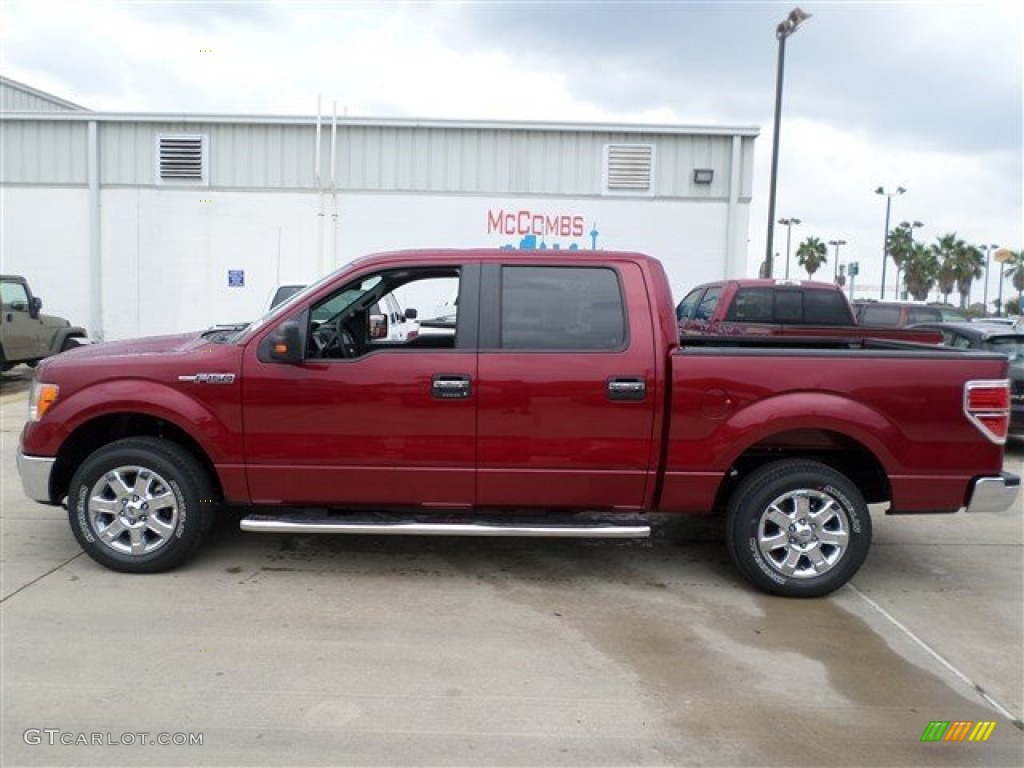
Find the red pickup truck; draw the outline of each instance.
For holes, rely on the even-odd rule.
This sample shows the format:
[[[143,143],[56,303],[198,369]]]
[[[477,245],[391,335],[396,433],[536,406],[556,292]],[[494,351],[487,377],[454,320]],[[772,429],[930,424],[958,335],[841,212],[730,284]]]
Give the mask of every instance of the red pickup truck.
[[[1010,409],[1005,356],[869,340],[697,337],[681,346],[668,282],[660,262],[645,255],[607,252],[413,251],[365,257],[326,277],[246,328],[102,344],[70,352],[40,364],[30,392],[30,418],[21,435],[17,466],[27,495],[45,504],[66,504],[73,533],[90,557],[118,571],[153,572],[179,565],[195,551],[222,503],[249,506],[243,530],[281,532],[641,537],[663,516],[723,514],[731,556],[742,573],[763,590],[796,597],[826,594],[848,581],[866,557],[872,533],[867,503],[888,502],[893,513],[1000,511],[1015,503],[1020,479],[1001,470]],[[374,305],[394,290],[458,299],[454,334],[423,335],[398,343],[372,337]]]
[[[933,344],[942,344],[941,335],[929,330],[899,328],[888,325],[861,324],[841,288],[833,283],[794,280],[738,279],[700,285],[688,292],[675,309],[681,334],[688,335],[830,336],[840,338],[877,338]]]

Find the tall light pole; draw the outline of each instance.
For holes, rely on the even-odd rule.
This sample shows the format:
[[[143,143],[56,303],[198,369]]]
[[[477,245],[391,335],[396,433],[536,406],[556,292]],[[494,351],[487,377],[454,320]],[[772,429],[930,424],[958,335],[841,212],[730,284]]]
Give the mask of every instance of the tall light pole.
[[[882,275],[880,293],[880,299],[884,300],[885,296],[886,269],[888,258],[888,249],[889,245],[888,241],[891,207],[891,201],[894,196],[905,194],[906,189],[901,186],[892,192],[888,192],[880,185],[875,191],[876,194],[882,195],[887,198],[886,207],[885,230],[883,244]]]
[[[797,6],[789,14],[785,20],[778,24],[776,31],[776,37],[779,42],[775,102],[773,143],[769,191],[765,261],[765,273],[770,278],[773,273],[773,241],[780,131],[785,52],[786,39],[796,31],[802,22],[811,17]]]
[[[923,227],[923,223],[919,221],[915,220],[911,222],[906,221],[900,222],[900,227],[907,230],[909,234],[911,249],[913,249],[914,241],[913,229]],[[900,276],[902,272],[902,267],[898,265],[897,267],[896,288],[898,300],[900,297]]]
[[[787,252],[785,278],[789,280],[790,274],[791,232],[792,226],[801,224],[801,220],[798,218],[782,218],[778,220],[778,224],[785,226],[787,229]]]
[[[998,309],[998,316],[1002,317],[1004,314],[1002,297],[1003,295],[1004,270],[1005,264],[1013,258],[1013,252],[1005,248],[1000,248],[992,254],[992,258],[1000,264],[999,283],[998,297],[997,301]]]
[[[835,271],[834,280],[838,285],[839,269],[839,247],[847,244],[847,241],[840,239],[838,240],[829,240],[827,244],[835,246],[835,262],[834,269]]]
[[[998,244],[985,244],[978,247],[985,250],[985,264],[984,285],[983,304],[986,317],[988,312],[989,265],[990,261],[989,255],[991,251],[999,248]]]

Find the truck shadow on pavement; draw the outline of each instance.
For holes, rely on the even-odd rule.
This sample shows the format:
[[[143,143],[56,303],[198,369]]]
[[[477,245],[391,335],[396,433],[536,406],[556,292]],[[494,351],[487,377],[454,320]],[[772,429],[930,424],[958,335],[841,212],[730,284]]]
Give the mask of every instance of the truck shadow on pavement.
[[[0,397],[27,392],[30,387],[33,375],[33,369],[23,365],[18,365],[8,371],[3,372],[0,376]]]

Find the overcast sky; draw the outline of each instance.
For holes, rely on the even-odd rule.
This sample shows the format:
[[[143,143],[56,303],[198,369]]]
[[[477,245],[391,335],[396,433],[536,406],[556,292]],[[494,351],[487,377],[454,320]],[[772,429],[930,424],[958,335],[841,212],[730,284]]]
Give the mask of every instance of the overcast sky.
[[[178,2],[4,0],[0,6],[0,67],[7,76],[94,110],[126,112],[194,112],[313,115],[321,94],[325,112],[372,117],[413,117],[759,126],[748,250],[751,275],[764,254],[777,47],[774,31],[794,2]],[[793,246],[806,235],[845,240],[840,260],[861,262],[860,288],[879,284],[886,200],[872,192],[880,185],[908,190],[892,204],[892,221],[920,220],[918,237],[929,242],[950,231],[970,242],[1024,248],[1022,185],[1024,11],[1018,1],[952,2],[806,2],[801,6],[813,16],[788,40],[777,215],[803,220],[793,231]],[[785,255],[785,229],[775,235],[776,250]],[[996,295],[995,269],[989,299]]]

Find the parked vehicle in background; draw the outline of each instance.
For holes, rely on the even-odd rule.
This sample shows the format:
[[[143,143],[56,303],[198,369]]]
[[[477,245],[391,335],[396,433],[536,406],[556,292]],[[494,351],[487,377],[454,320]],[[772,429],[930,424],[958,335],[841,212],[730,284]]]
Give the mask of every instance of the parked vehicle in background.
[[[306,287],[304,284],[289,284],[279,286],[275,289],[267,303],[265,311],[273,309],[294,295],[298,293]]]
[[[1019,495],[1019,478],[1003,471],[1003,447],[1009,416],[1008,361],[1001,355],[868,339],[694,336],[680,341],[668,280],[659,261],[637,253],[445,250],[378,254],[358,260],[318,282],[243,329],[107,343],[45,361],[37,369],[17,459],[24,490],[42,504],[67,505],[70,527],[86,553],[109,568],[139,573],[165,570],[187,561],[209,529],[221,503],[252,506],[240,526],[255,532],[624,537],[647,535],[659,516],[720,514],[731,556],[742,574],[763,590],[789,596],[821,596],[846,583],[863,563],[872,540],[869,503],[888,503],[891,513],[992,512],[1010,508]],[[457,296],[454,335],[422,335],[391,344],[373,339],[374,306],[399,289],[407,296]]]
[[[676,307],[676,317],[681,335],[829,336],[847,338],[861,338],[865,337],[935,344],[939,343],[939,337],[932,333],[866,325],[857,322],[850,304],[840,287],[831,283],[792,280],[746,279],[704,284],[691,290]]]
[[[1008,316],[1006,317],[982,317],[972,318],[971,322],[1010,328],[1016,329],[1024,331],[1024,317],[1018,316]]]
[[[41,359],[78,346],[88,341],[85,328],[71,325],[65,318],[41,314],[42,300],[32,294],[27,279],[21,276],[3,275],[0,279],[0,302],[2,309],[0,316],[0,363],[4,372],[18,364],[34,365]]]
[[[866,300],[858,300],[853,302],[858,324],[892,327],[903,327],[922,323],[943,322],[968,322],[968,317],[963,311],[950,305]]]
[[[927,323],[919,327],[939,331],[943,336],[943,343],[948,346],[960,349],[977,349],[1006,355],[1010,361],[1009,374],[1011,385],[1011,416],[1008,435],[1013,438],[1024,439],[1024,329],[1017,329],[1000,324],[994,324],[982,322],[971,322],[967,323]]]

